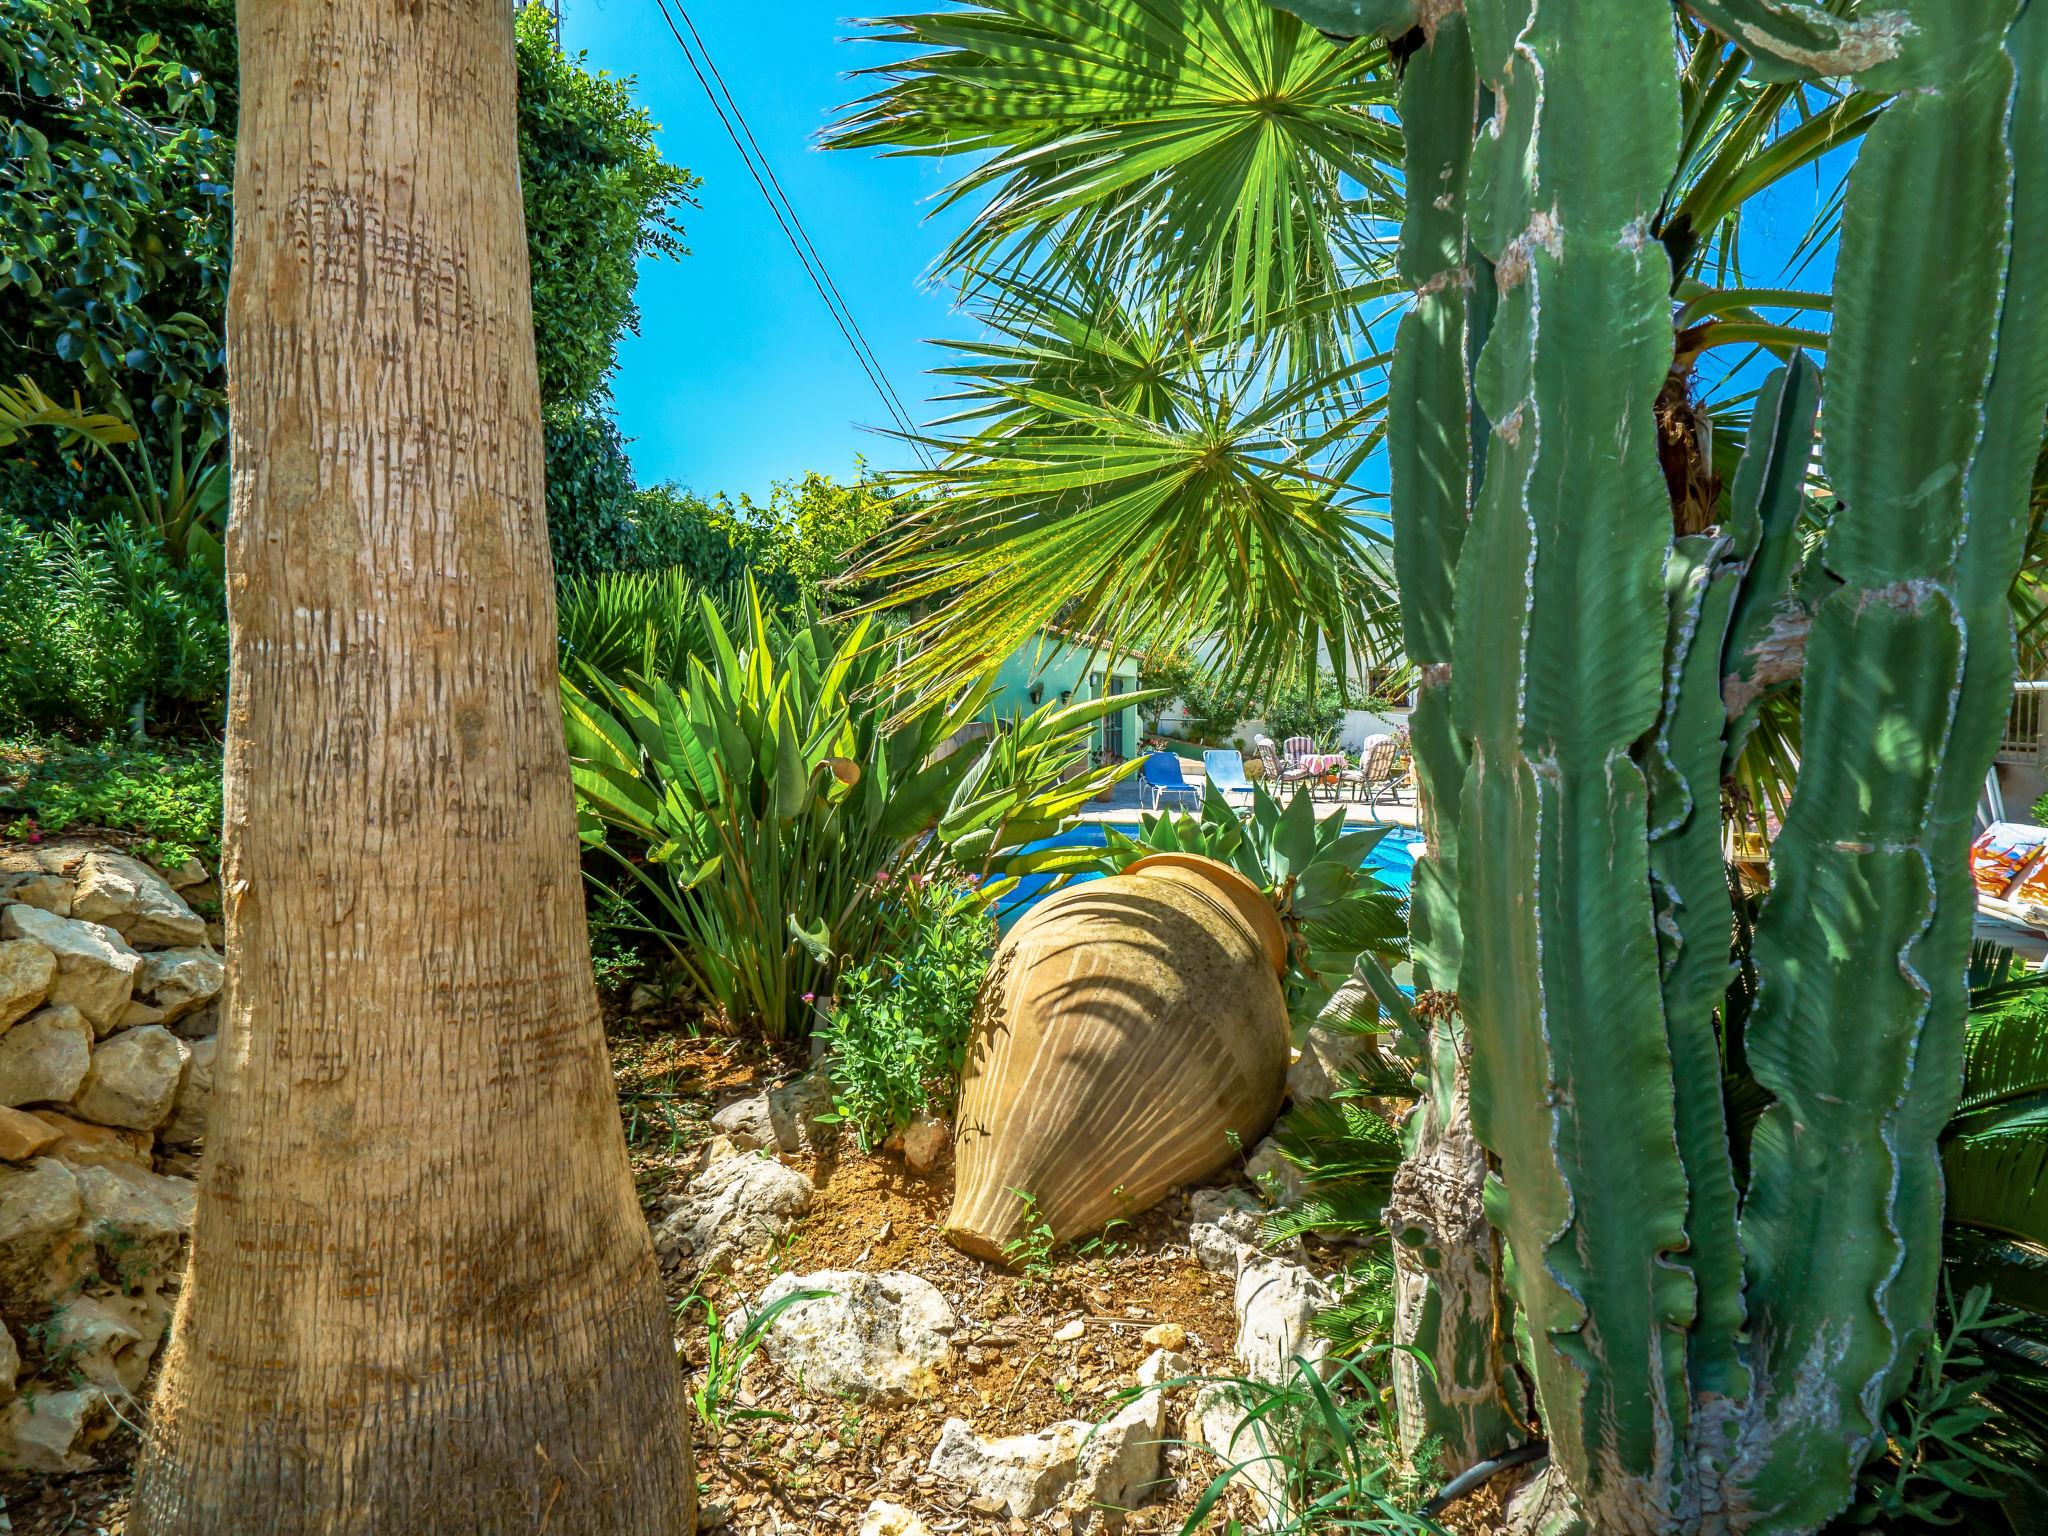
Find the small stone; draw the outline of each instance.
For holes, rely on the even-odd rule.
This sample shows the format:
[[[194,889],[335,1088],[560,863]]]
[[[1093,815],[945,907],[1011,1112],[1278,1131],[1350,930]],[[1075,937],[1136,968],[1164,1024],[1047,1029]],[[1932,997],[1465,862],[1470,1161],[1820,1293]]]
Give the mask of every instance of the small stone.
[[[17,905],[0,909],[0,938],[31,938],[53,953],[56,969],[46,1001],[73,1005],[102,1033],[116,1026],[128,1002],[143,959],[115,930],[89,921],[62,917],[31,906]]]
[[[0,1470],[51,1475],[87,1470],[91,1465],[90,1447],[111,1433],[117,1421],[106,1395],[96,1387],[20,1396],[0,1410]]]
[[[210,1111],[218,1049],[218,1036],[211,1036],[190,1043],[189,1057],[171,1114],[158,1130],[158,1139],[171,1146],[192,1145],[204,1137]]]
[[[165,1011],[148,1003],[131,998],[116,1024],[115,1030],[125,1029],[147,1025],[164,1023],[166,1019]]]
[[[220,993],[224,979],[224,964],[221,956],[207,945],[160,950],[146,955],[135,983],[135,995],[162,1011],[162,1023],[178,1019],[197,1011]]]
[[[628,996],[628,1012],[635,1014],[643,1014],[657,1010],[662,1004],[661,994],[654,988],[644,983],[639,983],[632,987]]]
[[[76,1094],[89,1069],[94,1028],[77,1008],[58,1002],[27,1017],[0,1037],[0,1105],[18,1106],[42,1102],[62,1103]]]
[[[0,1160],[20,1162],[25,1161],[46,1150],[61,1137],[61,1132],[45,1124],[35,1116],[15,1108],[0,1106]]]
[[[771,1281],[748,1312],[755,1315],[795,1292],[818,1291],[826,1295],[794,1303],[778,1313],[762,1337],[762,1351],[812,1397],[852,1396],[864,1401],[895,1402],[934,1395],[938,1371],[950,1362],[955,1315],[937,1288],[919,1276],[894,1270],[873,1274],[849,1270],[825,1270],[801,1275],[786,1273]],[[734,1332],[744,1326],[744,1317],[733,1319]]]
[[[1052,1334],[1053,1342],[1062,1343],[1072,1342],[1081,1339],[1086,1331],[1085,1320],[1076,1317],[1059,1328]]]
[[[138,948],[164,948],[204,943],[205,924],[159,873],[137,860],[112,852],[90,853],[78,867],[71,915],[111,926]]]
[[[875,1500],[864,1513],[857,1536],[930,1536],[930,1529],[919,1516],[903,1506],[883,1500]]]
[[[1135,1379],[1139,1386],[1149,1388],[1164,1388],[1168,1382],[1183,1381],[1194,1376],[1195,1366],[1187,1357],[1175,1351],[1162,1348],[1153,1351],[1137,1369]]]
[[[1141,1336],[1141,1342],[1154,1350],[1178,1351],[1186,1347],[1187,1339],[1187,1330],[1181,1323],[1168,1321],[1157,1324],[1145,1330]]]
[[[4,1031],[42,1004],[48,995],[57,973],[56,957],[50,949],[34,939],[8,939],[0,942],[0,1031]]]
[[[1230,1188],[1197,1190],[1190,1200],[1190,1244],[1199,1263],[1206,1270],[1234,1275],[1253,1252],[1263,1211],[1258,1201],[1242,1190]]]
[[[105,1041],[92,1053],[90,1067],[71,1101],[73,1114],[95,1123],[151,1131],[169,1117],[191,1047],[162,1026],[145,1026],[120,1033]]]
[[[680,1261],[688,1273],[721,1273],[742,1257],[765,1250],[789,1231],[795,1220],[809,1210],[813,1186],[803,1174],[763,1155],[749,1153],[714,1161],[694,1178],[674,1210],[656,1226],[652,1241],[659,1256]]]
[[[951,1143],[951,1132],[946,1120],[919,1113],[900,1134],[900,1150],[906,1164],[915,1171],[928,1172],[938,1166],[947,1154]]]
[[[705,1532],[722,1529],[729,1524],[733,1511],[729,1503],[722,1500],[706,1500],[698,1506],[698,1531]]]

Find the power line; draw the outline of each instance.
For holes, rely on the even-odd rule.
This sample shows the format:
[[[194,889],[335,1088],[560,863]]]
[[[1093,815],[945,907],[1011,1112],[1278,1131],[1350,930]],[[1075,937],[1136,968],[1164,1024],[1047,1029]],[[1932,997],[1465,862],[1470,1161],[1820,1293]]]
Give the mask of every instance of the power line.
[[[892,414],[907,421],[909,414],[873,347],[867,340],[852,312],[830,275],[806,228],[755,137],[682,0],[674,0],[675,7],[719,89],[725,98],[773,192],[787,211],[791,223],[824,280],[838,301],[839,307],[860,346],[874,363],[875,370],[896,409]]]
[[[893,422],[929,467],[930,463],[906,408],[857,322],[760,147],[681,0],[674,3],[697,46],[686,40],[669,11],[669,0],[654,1],[723,127],[815,290]],[[706,77],[706,69],[717,82],[717,91]]]

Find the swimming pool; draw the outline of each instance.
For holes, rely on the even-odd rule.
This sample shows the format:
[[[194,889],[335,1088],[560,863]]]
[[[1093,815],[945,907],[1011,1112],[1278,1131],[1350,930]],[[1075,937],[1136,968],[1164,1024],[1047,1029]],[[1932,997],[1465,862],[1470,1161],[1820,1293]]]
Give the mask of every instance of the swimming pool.
[[[1393,826],[1368,854],[1363,865],[1396,895],[1405,899],[1411,887],[1416,850],[1422,842],[1421,834],[1411,829]],[[1054,876],[1039,874],[1022,877],[1012,890],[997,900],[993,909],[1000,928],[1007,929],[1023,912],[1045,896]],[[1027,844],[1018,852],[1029,853],[1051,848],[1108,846],[1104,822],[1085,822],[1052,837]],[[1093,874],[1070,877],[1074,885],[1103,877]]]

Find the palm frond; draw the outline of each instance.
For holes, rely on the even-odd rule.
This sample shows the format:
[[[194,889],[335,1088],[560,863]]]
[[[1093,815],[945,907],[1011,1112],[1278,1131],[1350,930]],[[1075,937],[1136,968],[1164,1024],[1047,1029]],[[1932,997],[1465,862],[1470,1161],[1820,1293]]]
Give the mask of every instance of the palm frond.
[[[917,50],[912,58],[862,72],[883,82],[825,136],[828,146],[971,158],[938,204],[977,203],[976,215],[939,262],[966,275],[1043,273],[1076,250],[1106,273],[1189,272],[1218,316],[1266,316],[1341,287],[1381,249],[1395,205],[1402,140],[1388,112],[1396,88],[1386,46],[1376,39],[1333,42],[1277,8],[1222,0],[1115,0],[1070,7],[1043,0],[987,0],[953,10],[871,21],[871,39]]]

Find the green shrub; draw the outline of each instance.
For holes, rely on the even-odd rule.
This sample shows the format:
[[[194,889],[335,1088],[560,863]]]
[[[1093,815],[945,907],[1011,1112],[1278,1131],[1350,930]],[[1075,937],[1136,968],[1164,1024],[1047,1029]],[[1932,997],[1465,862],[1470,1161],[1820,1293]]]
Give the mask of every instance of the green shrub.
[[[219,715],[226,689],[227,639],[223,592],[218,576],[200,567],[175,568],[155,534],[115,521],[90,524],[71,519],[37,531],[18,519],[0,516],[0,718],[106,726],[122,722],[139,701],[150,715],[210,719]]]
[[[995,942],[995,924],[985,911],[962,905],[942,874],[935,876],[919,870],[884,888],[881,897],[899,941],[840,979],[834,1013],[821,1031],[829,1046],[835,1108],[825,1118],[851,1127],[863,1150],[870,1150],[921,1113],[949,1114],[953,1106],[977,998]]]
[[[215,865],[219,860],[222,814],[222,756],[215,744],[133,744],[111,740],[95,745],[29,735],[0,737],[0,828],[10,837],[26,839],[84,828],[105,828],[141,835],[140,854],[157,862],[173,865],[194,854]]]

